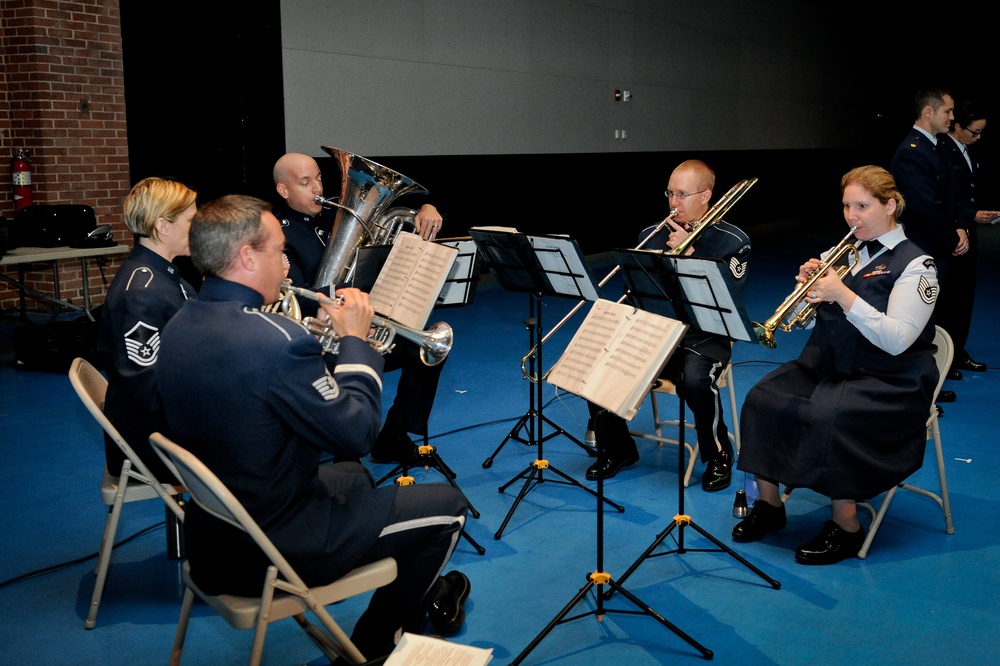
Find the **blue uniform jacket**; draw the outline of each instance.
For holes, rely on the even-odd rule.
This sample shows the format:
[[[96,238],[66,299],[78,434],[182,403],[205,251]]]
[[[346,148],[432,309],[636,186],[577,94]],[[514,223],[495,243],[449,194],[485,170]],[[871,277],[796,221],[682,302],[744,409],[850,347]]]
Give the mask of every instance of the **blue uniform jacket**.
[[[102,310],[99,337],[99,349],[105,359],[108,387],[104,412],[136,453],[161,481],[172,479],[148,443],[149,434],[158,430],[167,432],[160,395],[155,380],[155,366],[159,358],[160,336],[162,329],[187,300],[197,297],[194,288],[181,278],[178,267],[148,248],[137,244],[118,270],[109,290]],[[106,437],[106,457],[110,473],[117,475],[125,456],[116,445]]]

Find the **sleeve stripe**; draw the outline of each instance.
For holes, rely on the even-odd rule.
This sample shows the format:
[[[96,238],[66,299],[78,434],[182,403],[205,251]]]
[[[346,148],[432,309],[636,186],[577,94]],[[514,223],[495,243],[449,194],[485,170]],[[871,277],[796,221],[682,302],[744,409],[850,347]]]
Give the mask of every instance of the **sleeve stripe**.
[[[380,391],[382,388],[382,383],[381,378],[375,370],[369,366],[364,364],[338,364],[335,368],[334,374],[337,375],[347,372],[361,372],[370,375],[377,383]]]

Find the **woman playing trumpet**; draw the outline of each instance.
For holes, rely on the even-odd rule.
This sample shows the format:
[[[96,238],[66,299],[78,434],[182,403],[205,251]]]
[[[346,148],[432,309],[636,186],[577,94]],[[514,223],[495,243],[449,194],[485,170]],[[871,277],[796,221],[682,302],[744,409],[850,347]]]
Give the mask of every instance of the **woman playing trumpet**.
[[[925,424],[938,376],[934,358],[934,306],[937,294],[937,277],[933,260],[905,236],[896,219],[905,204],[890,173],[879,166],[862,166],[844,174],[841,183],[844,218],[860,242],[856,264],[841,280],[836,268],[813,258],[801,266],[796,279],[803,284],[819,269],[824,275],[814,281],[803,301],[817,305],[812,334],[800,356],[768,374],[749,391],[740,416],[742,445],[738,468],[756,475],[761,496],[745,519],[733,527],[733,539],[739,542],[755,541],[787,524],[778,484],[808,488],[832,498],[832,520],[826,521],[817,537],[797,549],[795,559],[802,564],[830,564],[858,554],[865,536],[856,514],[856,501],[868,499],[899,483],[922,466],[925,446]]]

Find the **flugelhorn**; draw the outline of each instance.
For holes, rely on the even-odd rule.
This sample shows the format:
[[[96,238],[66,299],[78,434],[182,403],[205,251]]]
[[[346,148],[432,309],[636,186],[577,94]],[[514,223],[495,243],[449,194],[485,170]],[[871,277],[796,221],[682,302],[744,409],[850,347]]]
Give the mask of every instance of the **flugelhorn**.
[[[860,261],[860,253],[853,243],[856,227],[852,227],[847,235],[829,252],[825,258],[806,280],[796,286],[778,307],[773,315],[763,323],[754,322],[754,329],[757,334],[759,342],[772,349],[776,347],[774,331],[779,328],[785,332],[789,332],[797,326],[805,326],[815,315],[818,304],[809,304],[797,310],[797,306],[806,296],[817,281],[821,278],[846,255],[851,255],[850,263],[837,269],[837,275],[841,280]]]
[[[539,378],[529,373],[526,367],[529,361],[538,351],[542,345],[582,308],[587,301],[581,300],[546,334],[540,340],[522,359],[521,365],[523,376],[533,382],[538,382]],[[642,249],[648,241],[658,234],[679,211],[675,209],[671,209],[667,217],[658,224],[639,244],[635,249]],[[617,264],[597,285],[602,288],[622,267]],[[623,300],[625,295],[619,301]]]
[[[415,329],[376,314],[372,320],[372,328],[366,340],[380,355],[387,353],[392,349],[393,341],[397,335],[414,343],[419,347],[421,360],[425,365],[434,366],[444,361],[453,346],[453,331],[451,326],[445,322],[439,322],[424,330]],[[301,309],[298,304],[298,296],[321,303],[334,304],[336,300],[303,288],[293,286],[286,280],[281,286],[280,311],[287,316],[299,320],[319,341],[323,348],[324,352],[335,353],[339,350],[339,338],[329,322],[324,322],[314,317],[301,318]]]

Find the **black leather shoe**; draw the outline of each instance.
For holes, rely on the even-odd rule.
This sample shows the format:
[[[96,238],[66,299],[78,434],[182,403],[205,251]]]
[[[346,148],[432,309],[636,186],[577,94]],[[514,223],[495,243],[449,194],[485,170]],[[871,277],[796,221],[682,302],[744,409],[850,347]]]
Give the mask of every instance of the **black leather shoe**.
[[[763,500],[758,499],[754,503],[752,508],[748,515],[733,528],[732,537],[735,541],[743,543],[756,541],[762,538],[767,532],[784,528],[786,524],[786,511],[783,503],[780,507],[776,507]]]
[[[856,532],[848,532],[830,520],[825,522],[821,531],[814,539],[797,549],[795,556],[796,561],[803,564],[823,565],[836,563],[848,558],[857,556],[865,539],[865,529],[861,528]]]
[[[964,359],[953,364],[952,368],[966,371],[979,372],[984,372],[988,370],[987,364],[976,361],[965,355]]]
[[[412,459],[419,453],[417,447],[406,434],[402,434],[383,428],[370,454],[371,460],[375,464],[394,463],[402,463]]]
[[[952,380],[960,380],[964,378],[961,372],[953,367],[948,372],[945,379]]]
[[[947,403],[956,401],[957,397],[956,393],[954,391],[946,390],[940,390],[938,394],[935,402],[942,402]]]
[[[702,490],[709,492],[716,492],[728,488],[731,483],[733,460],[733,450],[731,444],[727,444],[723,450],[707,463],[705,471],[702,477]]]
[[[428,610],[428,617],[437,632],[442,636],[452,635],[460,629],[465,620],[464,605],[471,591],[471,584],[467,576],[458,571],[451,571],[440,578],[438,590],[435,598]]]
[[[586,476],[587,480],[596,481],[598,478],[607,479],[614,477],[621,469],[635,464],[639,459],[639,454],[634,451],[623,455],[602,456],[586,470]]]

